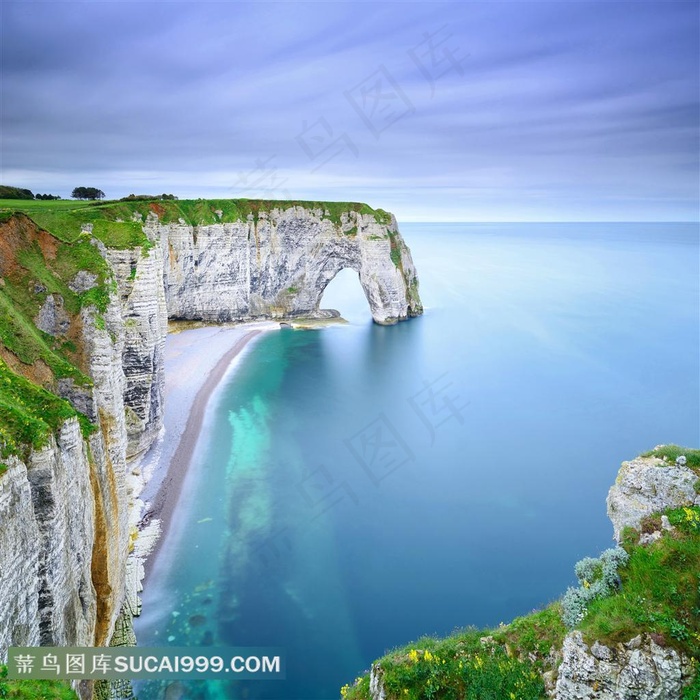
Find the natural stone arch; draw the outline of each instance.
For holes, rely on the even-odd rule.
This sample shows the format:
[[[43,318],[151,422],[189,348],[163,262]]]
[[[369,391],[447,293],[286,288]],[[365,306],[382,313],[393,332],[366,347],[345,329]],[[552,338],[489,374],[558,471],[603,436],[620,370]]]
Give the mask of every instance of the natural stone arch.
[[[159,225],[155,220],[153,235],[160,238],[166,263],[164,277],[169,317],[221,321],[264,318],[280,319],[319,316],[321,296],[326,287],[340,270],[349,268],[358,272],[374,321],[381,324],[390,324],[422,313],[416,274],[410,253],[398,231],[393,217],[386,223],[379,223],[374,216],[350,211],[342,215],[340,224],[325,217],[323,211],[298,206],[283,210],[275,209],[260,213],[257,220],[192,227],[184,225]]]

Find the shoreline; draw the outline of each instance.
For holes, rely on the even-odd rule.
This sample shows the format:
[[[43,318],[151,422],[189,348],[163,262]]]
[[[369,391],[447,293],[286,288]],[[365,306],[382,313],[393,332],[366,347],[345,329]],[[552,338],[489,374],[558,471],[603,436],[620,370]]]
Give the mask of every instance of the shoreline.
[[[179,351],[171,348],[171,353],[180,363],[180,371],[186,378],[178,393],[182,396],[169,397],[172,409],[164,419],[165,433],[159,438],[151,457],[146,459],[144,465],[151,473],[139,498],[146,502],[138,527],[141,532],[155,522],[159,523],[159,534],[151,546],[143,563],[145,580],[151,573],[162,546],[168,536],[196,448],[203,429],[207,410],[215,393],[236,359],[251,341],[267,330],[279,328],[279,324],[261,323],[226,328],[214,327],[195,329],[211,335],[191,342]],[[203,346],[203,341],[212,341],[217,334],[234,335],[233,345],[227,344],[223,349],[210,342]],[[190,339],[189,331],[181,331],[168,336]],[[207,370],[207,358],[211,364],[212,355],[215,363]],[[173,374],[166,371],[166,377],[172,382]]]

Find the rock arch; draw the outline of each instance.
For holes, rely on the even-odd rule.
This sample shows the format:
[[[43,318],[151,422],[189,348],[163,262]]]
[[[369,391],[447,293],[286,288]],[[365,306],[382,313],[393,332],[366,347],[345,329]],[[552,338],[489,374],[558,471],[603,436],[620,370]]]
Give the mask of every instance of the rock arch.
[[[322,210],[297,206],[258,213],[258,219],[193,227],[182,224],[161,225],[155,220],[149,221],[150,235],[160,239],[164,256],[164,276],[168,313],[171,318],[223,321],[265,318],[319,317],[321,298],[326,287],[340,270],[349,268],[358,272],[374,321],[385,326],[422,313],[416,273],[410,252],[399,232],[393,215],[381,224],[374,215],[348,211],[341,215],[339,223],[327,218]]]

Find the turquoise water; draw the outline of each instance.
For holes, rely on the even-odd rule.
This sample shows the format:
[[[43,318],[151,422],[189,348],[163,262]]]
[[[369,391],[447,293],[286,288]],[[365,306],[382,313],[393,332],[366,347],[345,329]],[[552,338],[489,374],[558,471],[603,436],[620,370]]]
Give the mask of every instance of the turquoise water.
[[[201,682],[170,686],[168,697],[327,700],[387,649],[428,633],[446,634],[460,625],[494,625],[548,603],[572,583],[574,562],[609,546],[613,530],[605,514],[605,497],[621,461],[663,442],[700,445],[699,243],[697,226],[677,224],[491,224],[409,224],[401,226],[418,268],[426,315],[387,329],[372,324],[356,274],[345,270],[328,288],[323,304],[340,309],[351,324],[311,331],[283,331],[266,334],[240,364],[212,418],[210,439],[197,462],[178,523],[180,534],[164,544],[157,575],[148,581],[137,631],[140,645],[274,646],[286,648],[287,681]],[[139,687],[140,698],[165,697],[165,688],[152,684]]]

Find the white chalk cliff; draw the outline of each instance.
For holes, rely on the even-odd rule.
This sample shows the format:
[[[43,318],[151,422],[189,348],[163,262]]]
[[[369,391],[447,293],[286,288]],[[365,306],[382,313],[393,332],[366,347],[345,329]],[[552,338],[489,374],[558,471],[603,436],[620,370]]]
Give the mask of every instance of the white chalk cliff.
[[[357,271],[375,322],[387,325],[422,313],[415,267],[392,215],[381,224],[374,216],[349,210],[332,222],[324,210],[295,206],[283,210],[272,202],[253,219],[198,226],[162,222],[152,213],[141,223],[151,245],[124,249],[108,248],[94,238],[113,276],[108,307],[102,315],[90,306],[79,313],[80,341],[92,387],[80,387],[70,380],[59,380],[56,391],[90,419],[99,430],[84,438],[76,419],[67,420],[43,448],[28,450],[28,457],[10,456],[3,460],[8,468],[0,477],[0,658],[4,659],[10,646],[39,645],[108,645],[124,604],[132,610],[134,591],[126,589],[127,561],[136,536],[132,518],[135,499],[133,469],[161,431],[164,377],[163,354],[168,318],[217,322],[263,318],[278,319],[324,315],[318,306],[324,289],[337,272],[348,267]],[[50,294],[35,322],[60,340],[71,322],[63,317],[63,299]],[[78,287],[94,283],[88,270],[65,282]],[[83,682],[79,690],[83,698],[93,697],[92,684]]]
[[[193,227],[188,225],[160,224],[155,216],[147,219],[146,231],[162,243],[165,262],[165,287],[169,317],[220,322],[241,319],[306,317],[320,315],[319,304],[325,288],[340,270],[348,268],[357,271],[374,320],[380,324],[391,324],[423,312],[417,290],[417,277],[410,253],[401,237],[394,216],[386,223],[379,223],[373,215],[348,211],[342,215],[340,225],[324,217],[324,211],[297,206],[284,210],[274,208],[244,221]]]

